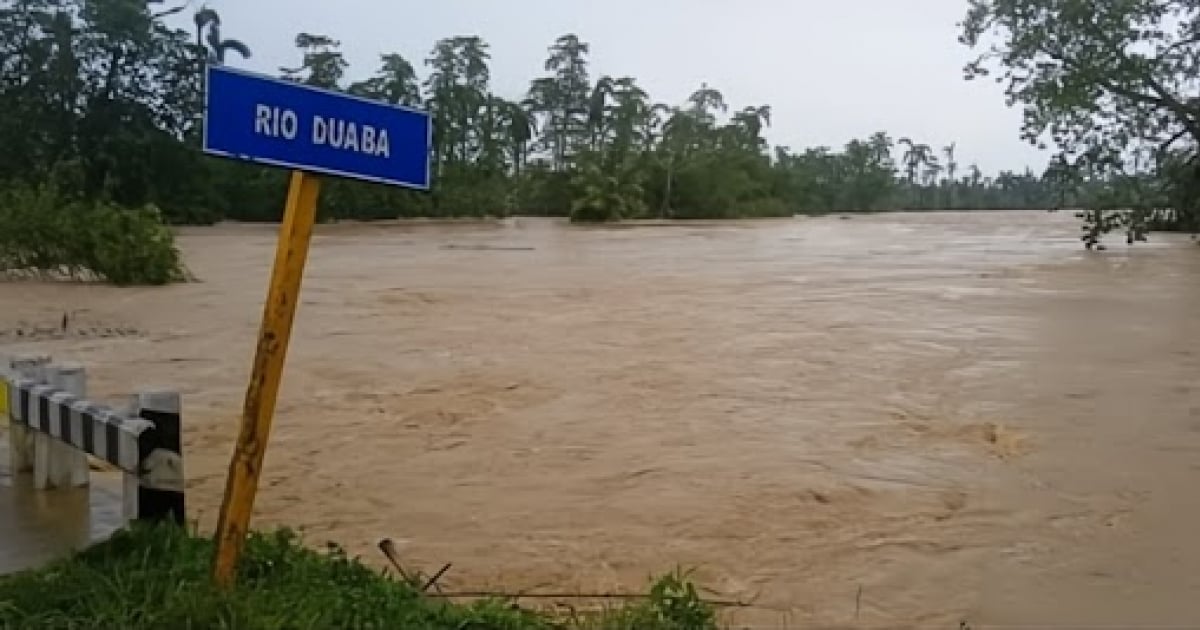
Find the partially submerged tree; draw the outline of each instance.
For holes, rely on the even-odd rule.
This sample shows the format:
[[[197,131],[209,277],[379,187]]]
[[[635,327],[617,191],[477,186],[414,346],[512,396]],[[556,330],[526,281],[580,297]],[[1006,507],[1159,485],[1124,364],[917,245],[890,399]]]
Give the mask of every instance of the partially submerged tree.
[[[1059,150],[1058,171],[1068,166],[1101,178],[1116,177],[1139,162],[1147,165],[1176,191],[1172,198],[1182,226],[1200,213],[1200,198],[1193,194],[1200,171],[1196,156],[1200,141],[1200,3],[1196,0],[972,0],[962,27],[961,42],[979,51],[979,57],[965,67],[967,79],[991,76],[1004,87],[1010,104],[1024,108],[1023,137],[1034,144],[1054,143]],[[1129,222],[1097,221],[1100,232]]]

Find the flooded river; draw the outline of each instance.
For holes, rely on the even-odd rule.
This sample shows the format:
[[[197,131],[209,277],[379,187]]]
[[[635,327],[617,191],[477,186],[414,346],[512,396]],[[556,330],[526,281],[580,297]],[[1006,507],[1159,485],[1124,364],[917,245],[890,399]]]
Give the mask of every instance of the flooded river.
[[[430,572],[450,561],[449,588],[641,589],[650,574],[693,565],[699,580],[724,598],[755,599],[757,607],[736,611],[736,621],[778,624],[1104,624],[1109,626],[1195,623],[1200,617],[1200,549],[1193,530],[1200,513],[1200,249],[1181,236],[1094,254],[1083,252],[1070,214],[1004,213],[897,215],[587,229],[529,218],[497,224],[322,225],[315,239],[257,509],[256,524],[301,526],[312,543],[337,540],[381,565],[375,541],[392,536],[410,564]],[[36,350],[89,365],[91,389],[119,402],[137,384],[177,385],[183,390],[189,504],[206,529],[214,525],[275,244],[272,225],[184,229],[180,243],[199,282],[159,289],[0,283],[0,346],[9,351]],[[68,339],[53,338],[64,311],[71,313]]]
[[[28,474],[15,478],[8,469],[9,457],[5,433],[0,429],[0,575],[38,567],[49,561],[66,556],[72,551],[104,539],[123,524],[120,475],[108,473],[91,473],[92,487],[50,492],[34,491]]]

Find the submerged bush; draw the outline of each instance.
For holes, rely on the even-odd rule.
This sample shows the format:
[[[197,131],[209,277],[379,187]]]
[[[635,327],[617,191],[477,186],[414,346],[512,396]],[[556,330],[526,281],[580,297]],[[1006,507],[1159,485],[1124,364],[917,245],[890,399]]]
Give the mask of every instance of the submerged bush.
[[[209,580],[213,543],[172,525],[152,527],[142,526],[120,532],[108,541],[39,570],[0,577],[0,628],[119,628],[126,630],[169,628],[238,628],[247,630],[297,628],[371,628],[505,630],[595,629],[600,630],[715,630],[715,616],[683,574],[671,574],[657,581],[646,599],[629,606],[566,620],[512,606],[509,601],[493,598],[462,605],[420,594],[411,584],[377,573],[331,544],[323,553],[308,548],[289,530],[251,534],[240,563],[236,587],[224,592]]]
[[[172,234],[162,221],[158,209],[152,206],[126,208],[103,202],[90,203],[66,198],[51,186],[34,189],[19,186],[0,190],[0,273],[103,280],[120,285],[150,284],[155,285],[184,280],[186,274]]]
[[[570,221],[574,222],[593,223],[616,221],[637,218],[645,213],[646,208],[643,198],[643,190],[634,172],[627,167],[609,172],[593,161],[585,161],[584,165],[572,175],[571,183],[577,194],[571,205]]]

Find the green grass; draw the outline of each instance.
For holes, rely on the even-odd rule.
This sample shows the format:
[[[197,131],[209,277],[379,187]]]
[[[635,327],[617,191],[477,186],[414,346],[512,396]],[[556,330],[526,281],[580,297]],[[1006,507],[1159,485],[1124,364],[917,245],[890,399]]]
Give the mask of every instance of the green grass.
[[[209,579],[212,543],[173,526],[139,527],[116,534],[112,539],[39,570],[0,577],[0,628],[125,629],[282,629],[377,628],[481,630],[535,630],[564,628],[598,630],[704,630],[717,628],[713,609],[701,600],[683,574],[670,574],[656,581],[646,599],[597,613],[563,618],[519,608],[504,600],[483,600],[461,605],[422,595],[406,583],[372,570],[332,545],[323,553],[306,548],[290,530],[251,534],[240,566],[237,587],[227,592],[214,588]]]

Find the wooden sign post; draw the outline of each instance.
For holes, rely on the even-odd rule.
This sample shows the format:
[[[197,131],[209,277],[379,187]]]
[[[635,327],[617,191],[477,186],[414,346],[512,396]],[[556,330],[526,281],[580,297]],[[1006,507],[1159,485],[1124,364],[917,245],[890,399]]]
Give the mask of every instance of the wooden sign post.
[[[432,124],[426,112],[215,65],[208,66],[203,150],[210,155],[293,169],[249,385],[246,392],[240,428],[230,465],[217,528],[213,576],[216,583],[226,588],[234,583],[258,488],[316,216],[319,183],[316,173],[423,190],[430,189]]]
[[[319,191],[319,181],[316,176],[297,171],[292,175],[261,327],[250,381],[246,394],[238,439],[230,466],[216,533],[216,554],[213,573],[215,581],[223,587],[232,585],[248,528],[270,431],[314,225]]]

